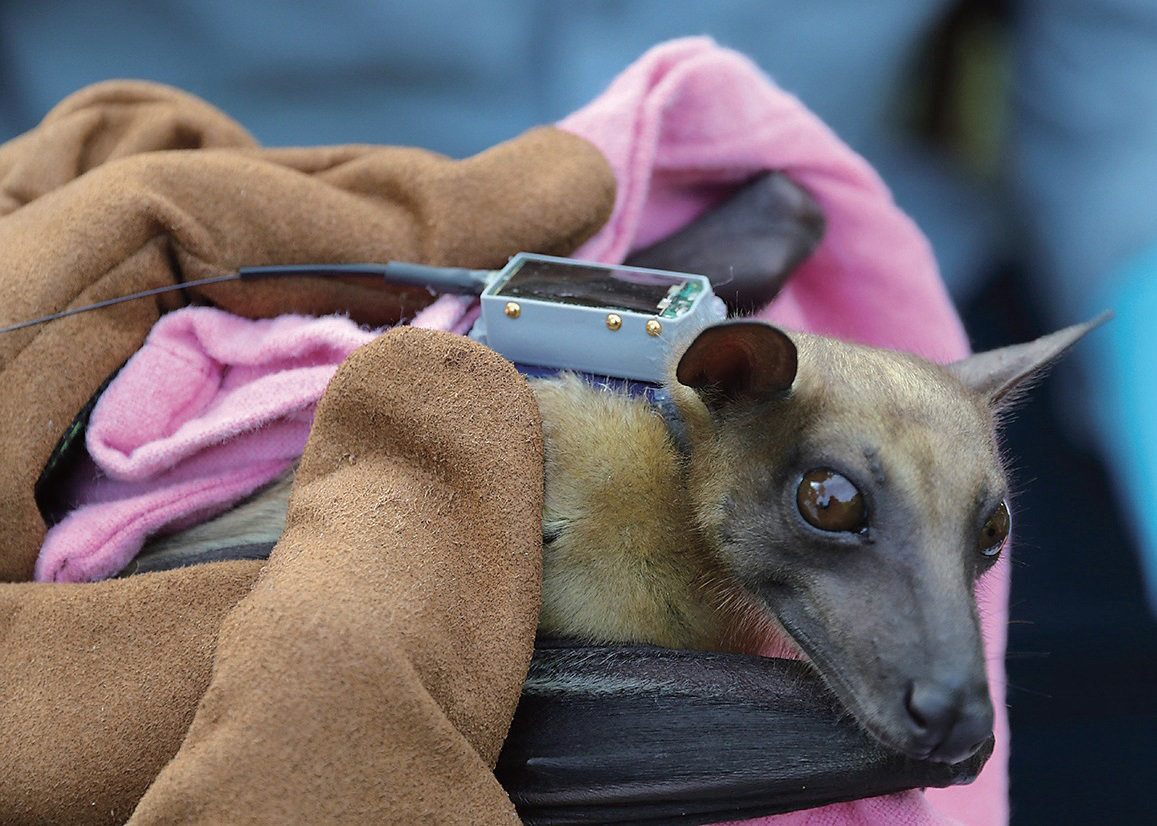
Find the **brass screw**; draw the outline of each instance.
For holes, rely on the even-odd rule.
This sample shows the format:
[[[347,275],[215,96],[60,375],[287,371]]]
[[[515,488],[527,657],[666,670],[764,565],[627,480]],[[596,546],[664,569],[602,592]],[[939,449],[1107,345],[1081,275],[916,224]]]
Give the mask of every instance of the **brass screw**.
[[[647,334],[654,337],[660,335],[662,331],[662,324],[656,319],[651,319],[646,322],[645,327]]]
[[[521,314],[521,307],[515,302],[509,302],[505,305],[504,312],[506,316],[512,319],[517,319]]]
[[[609,330],[616,331],[620,329],[622,325],[622,317],[615,313],[609,313],[606,318],[606,325]]]

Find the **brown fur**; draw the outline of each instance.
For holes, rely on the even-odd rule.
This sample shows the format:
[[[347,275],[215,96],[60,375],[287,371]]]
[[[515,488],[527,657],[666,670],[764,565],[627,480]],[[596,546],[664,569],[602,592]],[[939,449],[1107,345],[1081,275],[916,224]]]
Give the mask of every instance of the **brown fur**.
[[[704,595],[715,574],[711,555],[695,528],[683,477],[683,462],[662,417],[644,401],[594,388],[573,375],[533,383],[544,425],[545,463],[543,608],[539,628],[548,633],[606,641],[644,641],[672,647],[711,647],[723,636],[720,619]]]

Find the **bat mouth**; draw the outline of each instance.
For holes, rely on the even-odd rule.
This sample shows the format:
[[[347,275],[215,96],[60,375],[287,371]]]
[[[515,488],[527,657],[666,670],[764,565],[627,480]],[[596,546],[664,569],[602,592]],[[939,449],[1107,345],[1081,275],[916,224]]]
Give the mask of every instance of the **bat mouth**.
[[[991,705],[987,700],[987,684],[983,686],[984,701],[967,700],[962,693],[928,681],[904,680],[878,691],[866,690],[867,680],[856,676],[828,653],[831,647],[823,645],[790,617],[777,616],[777,623],[801,653],[799,658],[812,668],[835,697],[840,707],[870,736],[887,749],[913,759],[951,764],[961,762],[991,746],[993,721]]]
[[[802,661],[815,668],[807,653],[799,644],[792,633],[782,624],[776,614],[749,592],[733,585],[714,582],[704,586],[704,590],[712,595],[713,605],[720,616],[724,618],[723,650],[735,653],[750,654],[768,658]]]

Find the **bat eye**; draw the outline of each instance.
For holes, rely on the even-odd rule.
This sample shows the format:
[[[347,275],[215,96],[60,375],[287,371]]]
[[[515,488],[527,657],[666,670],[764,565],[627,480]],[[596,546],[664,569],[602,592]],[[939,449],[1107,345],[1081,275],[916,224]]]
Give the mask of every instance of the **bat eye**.
[[[1009,534],[1011,526],[1011,518],[1006,502],[1002,501],[997,506],[984,524],[979,537],[979,551],[984,557],[994,558],[998,556],[1003,548]]]
[[[804,519],[815,527],[828,532],[859,532],[865,527],[867,514],[862,494],[850,480],[833,470],[825,468],[810,470],[803,476],[797,491],[797,502],[799,510]]]

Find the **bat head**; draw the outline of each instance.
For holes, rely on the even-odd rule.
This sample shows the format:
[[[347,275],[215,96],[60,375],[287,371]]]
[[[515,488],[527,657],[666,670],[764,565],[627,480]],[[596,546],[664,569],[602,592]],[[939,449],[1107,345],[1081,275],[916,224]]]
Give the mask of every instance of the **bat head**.
[[[954,762],[973,754],[991,736],[993,717],[975,594],[978,581],[999,559],[1011,527],[1008,484],[997,447],[997,415],[1013,394],[1098,322],[1068,328],[1033,342],[979,354],[944,367],[909,355],[783,331],[763,323],[739,320],[704,329],[678,361],[673,388],[687,423],[690,442],[689,484],[697,521],[719,565],[751,605],[773,619],[788,634],[859,723],[885,745],[915,758]]]

